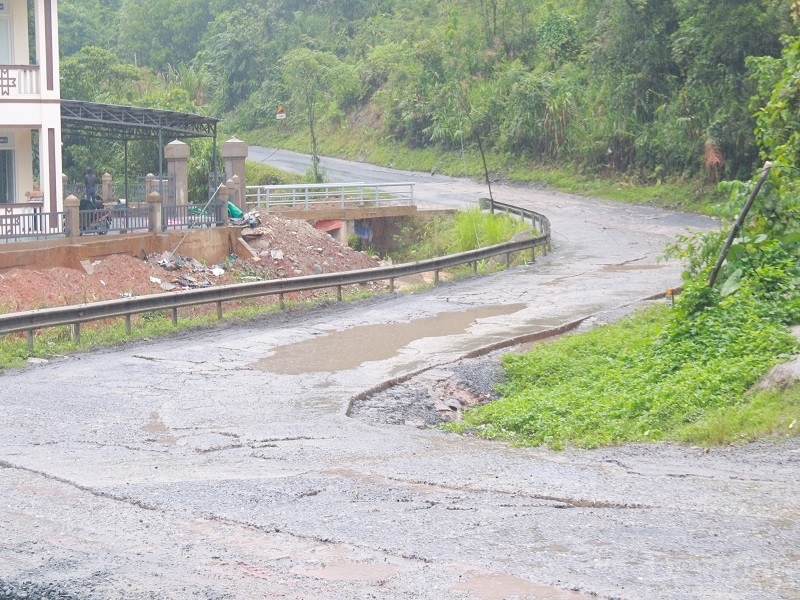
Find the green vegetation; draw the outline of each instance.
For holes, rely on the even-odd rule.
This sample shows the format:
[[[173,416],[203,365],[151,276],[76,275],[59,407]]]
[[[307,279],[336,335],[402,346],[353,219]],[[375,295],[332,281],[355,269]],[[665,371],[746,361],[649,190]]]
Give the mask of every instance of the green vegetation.
[[[749,175],[760,158],[754,128],[768,132],[772,126],[756,114],[770,99],[780,72],[780,52],[793,44],[800,10],[797,0],[565,0],[559,3],[538,1],[394,0],[341,2],[269,0],[255,4],[241,0],[189,0],[177,9],[172,1],[155,0],[144,7],[133,0],[61,0],[63,97],[174,108],[226,117],[226,130],[239,135],[248,130],[258,131],[251,138],[317,153],[364,157],[379,164],[414,165],[443,172],[482,174],[476,146],[482,144],[491,172],[590,194],[693,206],[704,199],[700,184]],[[119,149],[96,149],[82,156],[74,139],[65,151],[67,171],[90,161],[98,173],[112,166]],[[155,151],[132,147],[136,172],[152,171]],[[595,177],[626,183],[597,187]],[[279,104],[286,108],[286,121],[274,119]],[[98,33],[82,47],[87,30]],[[655,186],[655,193],[641,191],[638,186]]]
[[[723,231],[683,236],[666,252],[685,261],[684,289],[673,310],[655,309],[621,323],[537,347],[527,355],[505,357],[508,378],[499,401],[467,413],[463,422],[452,425],[451,429],[527,444],[548,444],[556,448],[571,444],[589,447],[627,442],[670,439],[712,444],[773,434],[797,435],[799,385],[785,392],[747,393],[752,384],[777,362],[798,351],[798,342],[788,334],[787,325],[800,323],[800,186],[796,175],[800,164],[800,125],[798,121],[800,40],[788,44],[781,57],[769,67],[776,75],[771,100],[758,111],[758,141],[762,156],[775,158],[775,164],[755,205],[733,241],[714,288],[709,285],[709,276],[728,235]],[[718,207],[719,214],[729,220],[738,215],[754,188],[754,181],[733,181],[721,186],[731,194],[728,202]]]
[[[252,161],[247,161],[245,167],[245,172],[248,185],[284,185],[298,183],[302,183],[304,179],[302,176],[296,175],[271,166],[269,165]]]
[[[451,431],[472,431],[482,436],[529,445],[547,444],[557,449],[569,444],[592,447],[636,441],[677,440],[710,443],[735,440],[751,425],[741,417],[754,415],[761,423],[760,431],[780,430],[776,423],[789,424],[800,408],[794,395],[792,410],[782,401],[764,401],[765,395],[743,396],[748,389],[777,359],[795,350],[796,343],[781,325],[790,317],[765,314],[773,305],[759,301],[763,290],[750,289],[690,318],[682,308],[671,311],[661,306],[619,323],[541,345],[526,355],[507,355],[504,359],[508,380],[501,390],[501,400],[468,412],[463,421],[450,426]],[[689,303],[690,291],[680,304]]]
[[[427,220],[415,220],[405,227],[397,238],[400,247],[388,255],[396,263],[417,261],[466,251],[507,242],[517,233],[530,230],[528,225],[503,213],[490,214],[483,213],[478,207],[452,214],[441,215]]]

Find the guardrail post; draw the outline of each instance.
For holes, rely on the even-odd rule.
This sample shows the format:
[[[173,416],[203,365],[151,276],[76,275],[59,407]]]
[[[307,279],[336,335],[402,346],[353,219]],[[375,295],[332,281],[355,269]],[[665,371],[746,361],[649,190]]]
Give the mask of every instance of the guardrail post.
[[[126,313],[125,318],[125,323],[126,333],[127,335],[131,335],[132,330],[131,321],[131,315]]]
[[[395,292],[395,280],[394,278],[390,278],[390,292],[393,293]]]
[[[79,212],[80,202],[76,196],[71,195],[63,200],[65,215],[65,235],[69,238],[77,238],[80,234],[80,216]]]
[[[341,302],[342,300],[342,287],[343,286],[339,285],[337,287],[337,301]]]
[[[439,275],[439,271],[437,268],[435,271],[434,284],[437,285],[438,285],[440,276]]]
[[[80,331],[81,329],[79,321],[78,323],[74,323],[72,326],[72,336],[73,340],[76,344],[79,343],[80,339]]]
[[[27,330],[26,333],[26,338],[27,350],[32,352],[34,348],[34,331],[32,330]]]
[[[535,252],[536,247],[532,245],[531,250],[531,262],[534,263],[536,262],[536,250]]]
[[[163,232],[162,212],[162,202],[161,195],[156,191],[152,191],[147,196],[147,202],[149,209],[149,231],[155,234],[159,234]]]

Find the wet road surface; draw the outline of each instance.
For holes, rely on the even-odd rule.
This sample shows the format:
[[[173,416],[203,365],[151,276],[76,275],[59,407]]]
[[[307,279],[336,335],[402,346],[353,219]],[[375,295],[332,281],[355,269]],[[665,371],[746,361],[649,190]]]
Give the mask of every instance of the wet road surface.
[[[687,226],[709,226],[699,217],[501,186],[495,197],[529,206],[551,217],[556,251],[534,264],[429,290],[285,314],[67,358],[2,374],[0,397],[0,598],[32,597],[73,598],[371,598],[581,599],[588,598],[800,598],[800,443],[710,450],[658,444],[592,451],[524,449],[400,425],[372,425],[344,415],[352,398],[397,375],[451,362],[479,347],[581,318],[608,319],[679,282],[679,266],[657,261],[667,240]],[[418,190],[421,197],[476,199],[480,185],[454,180]]]

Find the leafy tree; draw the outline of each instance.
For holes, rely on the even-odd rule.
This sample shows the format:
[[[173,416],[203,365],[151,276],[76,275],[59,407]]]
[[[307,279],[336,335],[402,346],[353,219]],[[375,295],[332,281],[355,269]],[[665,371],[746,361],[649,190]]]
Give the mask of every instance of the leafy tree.
[[[274,79],[279,53],[275,40],[269,34],[275,27],[274,21],[264,7],[251,7],[247,9],[239,8],[219,14],[209,26],[204,36],[202,46],[194,61],[198,68],[205,68],[215,83],[214,100],[220,111],[230,111],[259,89],[261,82],[255,75],[267,73],[267,79]]]
[[[322,176],[319,170],[319,159],[316,134],[317,104],[325,101],[331,103],[344,97],[355,89],[358,81],[354,69],[343,64],[331,53],[299,48],[285,55],[281,61],[281,67],[286,87],[290,92],[293,105],[306,112],[310,132],[312,149],[312,176],[314,181],[321,182]]]
[[[117,16],[122,0],[62,0],[58,3],[59,15],[60,52],[62,56],[70,56],[76,54],[85,46],[92,46],[110,49],[116,47],[117,27]]]
[[[67,99],[123,104],[129,103],[138,92],[137,86],[144,82],[144,72],[134,66],[123,62],[111,51],[94,46],[85,46],[76,54],[61,61],[61,95]]]
[[[191,62],[197,53],[204,32],[211,19],[208,0],[185,0],[178,2],[167,0],[150,0],[146,3],[135,0],[123,0],[119,15],[119,50],[121,55],[131,62],[162,70],[166,69],[169,64],[174,66]]]

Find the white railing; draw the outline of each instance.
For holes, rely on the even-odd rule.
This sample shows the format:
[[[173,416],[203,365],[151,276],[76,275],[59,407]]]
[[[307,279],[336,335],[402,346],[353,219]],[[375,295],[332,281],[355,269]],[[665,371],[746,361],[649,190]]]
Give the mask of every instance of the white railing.
[[[414,182],[369,184],[356,182],[354,183],[283,185],[259,186],[246,186],[246,202],[249,208],[263,210],[268,212],[272,209],[304,209],[335,207],[346,208],[377,207],[409,205],[415,205]]]
[[[38,66],[12,65],[0,65],[0,97],[40,96],[40,79]]]

